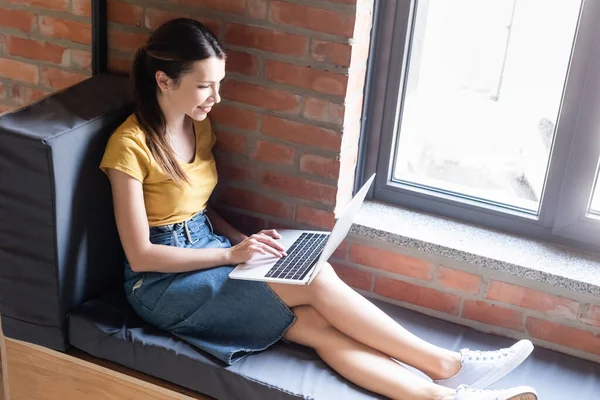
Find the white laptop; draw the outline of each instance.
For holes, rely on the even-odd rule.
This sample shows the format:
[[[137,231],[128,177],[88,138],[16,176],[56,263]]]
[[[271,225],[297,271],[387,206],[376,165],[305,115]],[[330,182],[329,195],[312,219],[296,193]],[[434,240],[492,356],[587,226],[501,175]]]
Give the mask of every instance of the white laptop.
[[[294,230],[286,229],[277,231],[281,236],[280,243],[286,250],[287,256],[279,258],[272,255],[257,255],[248,261],[240,264],[229,274],[229,278],[236,279],[274,282],[301,285],[308,285],[318,273],[321,265],[328,260],[347,235],[350,229],[356,214],[360,208],[369,189],[374,179],[374,173],[347,206],[337,220],[331,232],[317,231]]]

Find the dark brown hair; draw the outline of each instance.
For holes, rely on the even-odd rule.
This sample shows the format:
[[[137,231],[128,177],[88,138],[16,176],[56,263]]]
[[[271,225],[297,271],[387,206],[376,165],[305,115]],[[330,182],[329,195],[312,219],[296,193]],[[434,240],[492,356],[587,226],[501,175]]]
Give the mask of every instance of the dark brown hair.
[[[146,134],[146,142],[153,156],[165,173],[177,183],[182,184],[188,181],[185,173],[179,165],[175,154],[167,138],[165,117],[159,105],[157,96],[158,86],[155,76],[157,71],[162,71],[178,86],[181,77],[193,69],[195,62],[213,57],[225,59],[225,53],[215,35],[201,23],[195,20],[184,18],[178,18],[166,22],[155,30],[144,46],[137,50],[134,59],[131,72],[134,99],[136,104],[135,116]]]

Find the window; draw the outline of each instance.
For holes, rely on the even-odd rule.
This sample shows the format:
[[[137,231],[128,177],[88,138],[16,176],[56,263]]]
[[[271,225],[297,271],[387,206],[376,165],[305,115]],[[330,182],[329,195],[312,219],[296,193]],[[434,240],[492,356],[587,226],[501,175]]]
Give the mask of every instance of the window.
[[[373,194],[375,199],[509,231],[555,240],[575,241],[600,246],[600,192],[596,185],[600,155],[600,36],[596,22],[600,16],[600,6],[585,0],[417,0],[395,2],[378,2],[365,113],[362,177],[378,172]]]

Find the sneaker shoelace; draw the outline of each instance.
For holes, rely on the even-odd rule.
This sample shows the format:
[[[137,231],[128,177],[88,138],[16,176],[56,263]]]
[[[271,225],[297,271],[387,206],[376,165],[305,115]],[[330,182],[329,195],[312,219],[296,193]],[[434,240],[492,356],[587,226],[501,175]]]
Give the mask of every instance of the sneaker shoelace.
[[[499,359],[504,358],[510,355],[509,349],[502,349],[494,351],[488,351],[470,350],[467,348],[460,350],[462,360],[468,359],[470,361],[485,361]]]

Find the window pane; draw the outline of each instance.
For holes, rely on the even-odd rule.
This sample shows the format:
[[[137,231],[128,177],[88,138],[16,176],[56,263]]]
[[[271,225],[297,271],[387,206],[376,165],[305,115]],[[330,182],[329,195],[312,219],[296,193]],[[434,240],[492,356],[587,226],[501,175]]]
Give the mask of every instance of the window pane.
[[[538,214],[551,149],[581,4],[581,0],[420,0],[418,4],[413,29],[395,152],[393,175],[394,181]]]

